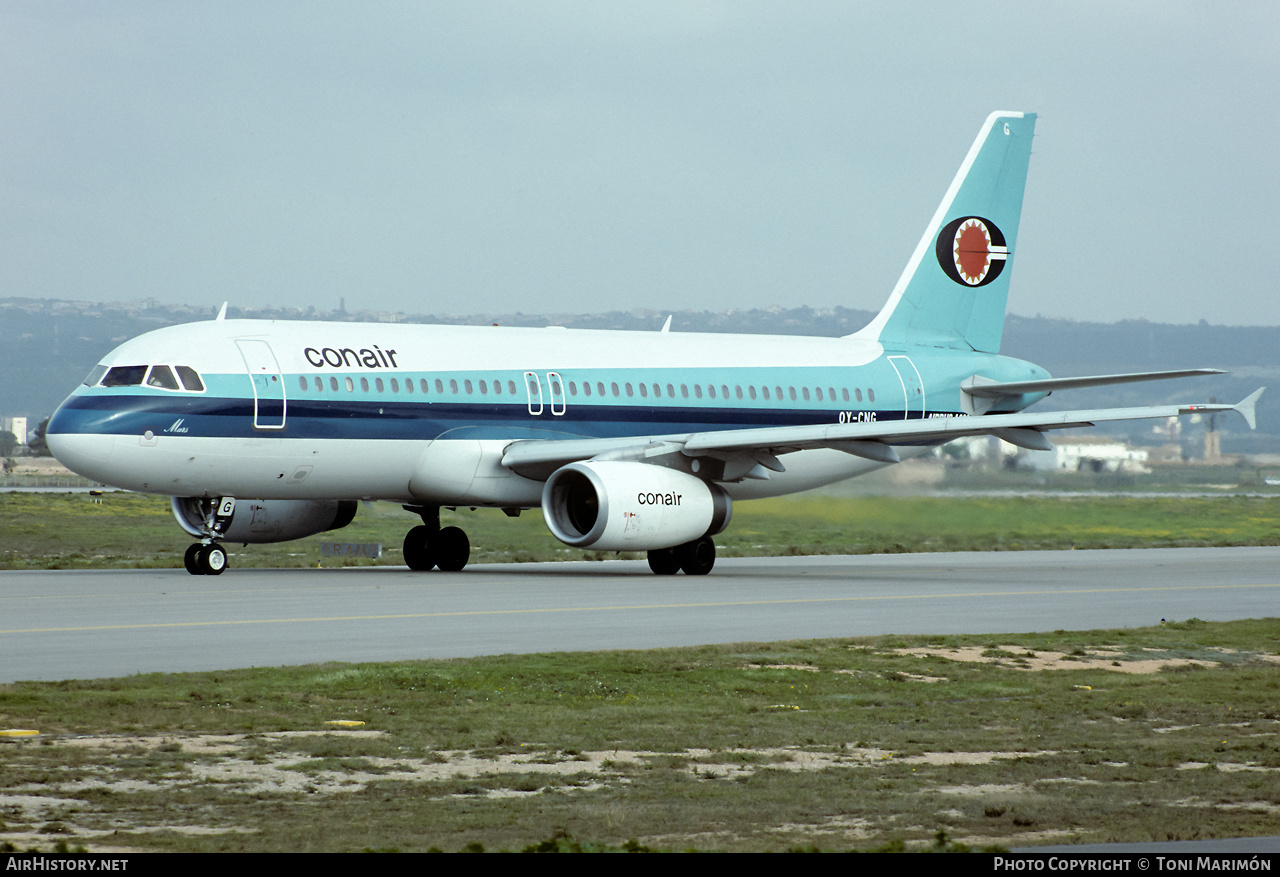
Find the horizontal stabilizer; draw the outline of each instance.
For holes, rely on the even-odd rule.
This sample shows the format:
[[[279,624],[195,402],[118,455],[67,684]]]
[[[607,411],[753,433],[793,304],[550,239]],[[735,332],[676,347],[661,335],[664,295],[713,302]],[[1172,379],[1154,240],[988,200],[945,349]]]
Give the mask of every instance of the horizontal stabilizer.
[[[976,377],[969,379],[962,384],[962,390],[970,396],[993,399],[1024,394],[1045,393],[1061,390],[1197,376],[1225,374],[1221,369],[1195,369],[1057,378],[1012,382],[987,382]]]

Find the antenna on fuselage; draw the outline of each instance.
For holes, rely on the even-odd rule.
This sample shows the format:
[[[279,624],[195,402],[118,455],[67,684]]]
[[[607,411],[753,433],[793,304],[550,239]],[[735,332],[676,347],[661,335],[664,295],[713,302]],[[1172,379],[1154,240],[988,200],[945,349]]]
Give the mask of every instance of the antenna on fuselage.
[[[225,320],[228,302],[224,301],[221,306],[215,318],[216,321],[221,321]]]

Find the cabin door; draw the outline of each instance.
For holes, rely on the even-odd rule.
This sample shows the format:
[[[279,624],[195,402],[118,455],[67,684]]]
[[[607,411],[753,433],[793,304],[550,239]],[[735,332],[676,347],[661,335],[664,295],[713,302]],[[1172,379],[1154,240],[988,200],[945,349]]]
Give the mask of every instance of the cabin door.
[[[267,341],[253,339],[238,339],[236,343],[248,370],[254,394],[254,428],[266,430],[283,429],[285,424],[286,408],[284,381],[275,356]]]
[[[904,419],[920,419],[924,417],[925,407],[925,397],[922,379],[912,360],[908,356],[900,355],[887,357],[889,362],[895,370],[901,383],[904,401]]]

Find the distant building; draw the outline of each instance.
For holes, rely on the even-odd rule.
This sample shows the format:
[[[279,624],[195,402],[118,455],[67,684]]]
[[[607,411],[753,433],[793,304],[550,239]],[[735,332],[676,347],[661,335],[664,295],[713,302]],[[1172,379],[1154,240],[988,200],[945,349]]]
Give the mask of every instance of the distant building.
[[[1148,449],[1132,448],[1123,442],[1102,437],[1072,437],[1054,441],[1054,449],[1050,451],[1024,451],[1023,464],[1039,471],[1128,473],[1133,474],[1150,472],[1146,465],[1149,459]]]
[[[12,432],[17,438],[20,445],[26,446],[28,443],[27,426],[28,418],[24,416],[20,417],[0,417],[0,431],[5,431]]]

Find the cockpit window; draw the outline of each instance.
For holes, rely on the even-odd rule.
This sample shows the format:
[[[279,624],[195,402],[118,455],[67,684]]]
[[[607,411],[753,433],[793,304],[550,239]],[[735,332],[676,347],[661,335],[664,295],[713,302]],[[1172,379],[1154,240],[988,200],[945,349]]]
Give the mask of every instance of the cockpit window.
[[[101,382],[101,386],[106,387],[140,386],[148,369],[147,365],[132,365],[130,366],[118,366],[110,368]]]
[[[91,371],[84,381],[85,386],[118,387],[126,387],[143,385],[167,390],[180,391],[205,392],[205,387],[199,374],[189,366],[145,365],[108,367],[100,364]]]
[[[173,374],[172,370],[166,365],[157,365],[152,367],[146,382],[148,386],[166,389],[175,390],[179,389],[178,383]]]
[[[203,392],[205,388],[200,377],[196,371],[189,366],[176,366],[177,374],[186,390],[198,392]]]

